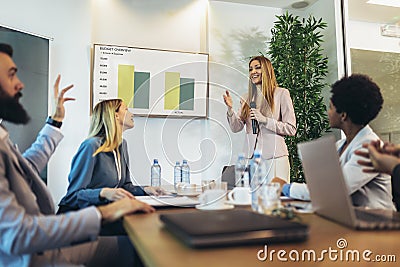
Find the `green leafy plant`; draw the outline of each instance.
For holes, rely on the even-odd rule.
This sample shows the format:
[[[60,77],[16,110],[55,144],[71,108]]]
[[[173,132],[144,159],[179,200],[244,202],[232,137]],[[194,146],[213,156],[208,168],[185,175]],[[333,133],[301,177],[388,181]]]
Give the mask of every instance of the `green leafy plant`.
[[[328,58],[322,54],[321,42],[323,42],[321,31],[327,27],[327,24],[320,19],[310,16],[306,19],[287,13],[279,16],[271,31],[272,37],[269,43],[269,48],[268,53],[275,70],[279,86],[286,88],[290,91],[291,97],[293,101],[297,124],[297,132],[295,136],[291,137],[285,137],[289,152],[289,159],[291,166],[291,182],[304,182],[304,175],[302,169],[301,162],[298,156],[297,147],[298,143],[314,139],[320,137],[329,127],[326,109],[321,92],[327,85],[325,81],[328,71]]]

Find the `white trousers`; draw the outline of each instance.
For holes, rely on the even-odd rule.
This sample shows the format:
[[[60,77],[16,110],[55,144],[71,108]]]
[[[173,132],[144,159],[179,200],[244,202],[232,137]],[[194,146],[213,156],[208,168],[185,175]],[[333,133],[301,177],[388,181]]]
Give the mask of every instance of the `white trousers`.
[[[284,156],[282,157],[265,160],[266,163],[268,167],[267,166],[267,171],[269,171],[268,177],[278,177],[284,180],[288,183],[290,183],[290,166],[288,156]]]

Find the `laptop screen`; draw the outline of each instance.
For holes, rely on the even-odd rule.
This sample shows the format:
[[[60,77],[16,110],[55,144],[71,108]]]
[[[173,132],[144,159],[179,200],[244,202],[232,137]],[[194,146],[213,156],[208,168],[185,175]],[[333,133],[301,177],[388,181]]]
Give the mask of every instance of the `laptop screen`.
[[[334,136],[331,135],[307,142],[298,144],[299,153],[302,163],[306,181],[310,192],[311,201],[314,211],[318,214],[338,222],[355,227],[355,217],[354,210],[343,175],[336,149]]]

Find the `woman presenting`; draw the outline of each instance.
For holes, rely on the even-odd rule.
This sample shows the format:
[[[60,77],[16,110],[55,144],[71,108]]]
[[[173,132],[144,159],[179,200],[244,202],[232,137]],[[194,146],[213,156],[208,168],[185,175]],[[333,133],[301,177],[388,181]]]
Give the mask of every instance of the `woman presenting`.
[[[249,63],[249,84],[248,93],[242,97],[241,106],[238,113],[234,113],[232,105],[232,99],[228,90],[224,96],[224,101],[228,108],[227,117],[231,130],[236,133],[242,130],[245,125],[246,137],[244,147],[245,152],[248,158],[252,157],[255,149],[260,151],[263,158],[272,164],[273,177],[279,177],[289,182],[290,176],[290,167],[288,157],[288,150],[283,136],[293,136],[296,132],[296,120],[293,106],[289,91],[278,86],[271,62],[263,56],[256,56],[251,59]]]

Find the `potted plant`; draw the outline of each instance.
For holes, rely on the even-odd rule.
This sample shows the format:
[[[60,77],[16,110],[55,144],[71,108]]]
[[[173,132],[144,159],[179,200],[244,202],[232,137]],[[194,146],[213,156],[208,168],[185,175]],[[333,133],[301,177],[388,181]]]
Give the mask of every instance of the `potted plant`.
[[[291,182],[304,182],[304,176],[300,160],[297,151],[297,144],[306,141],[320,137],[329,127],[326,109],[321,92],[327,85],[325,81],[328,71],[328,59],[322,52],[321,43],[323,42],[321,31],[327,27],[327,24],[320,19],[310,16],[306,19],[287,13],[279,16],[271,31],[272,35],[269,45],[268,53],[275,70],[279,86],[289,89],[292,98],[297,122],[297,132],[295,136],[289,137],[285,137],[289,152],[289,159],[291,166]]]

